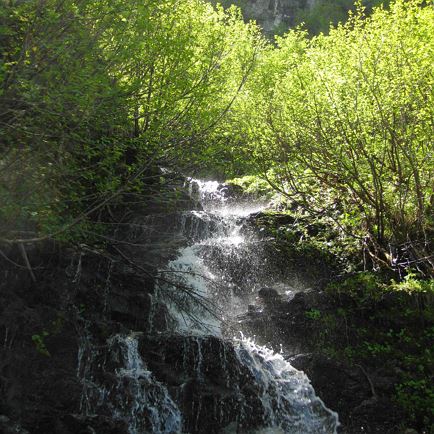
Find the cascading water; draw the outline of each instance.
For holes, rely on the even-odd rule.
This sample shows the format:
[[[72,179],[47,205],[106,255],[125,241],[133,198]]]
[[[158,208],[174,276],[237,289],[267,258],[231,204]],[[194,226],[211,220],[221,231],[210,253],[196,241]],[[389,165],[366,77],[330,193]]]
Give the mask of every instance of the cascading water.
[[[287,288],[285,280],[273,267],[260,237],[247,224],[250,217],[264,209],[268,203],[228,197],[225,187],[216,182],[188,180],[189,195],[198,205],[195,209],[174,214],[172,229],[183,245],[158,274],[154,294],[148,294],[150,306],[145,328],[139,332],[120,332],[96,343],[89,332],[84,333],[80,343],[77,374],[83,386],[81,411],[84,416],[107,418],[116,425],[110,432],[134,434],[157,433],[176,434],[216,433],[273,434],[283,433],[300,434],[335,434],[338,424],[338,415],[328,409],[316,395],[305,374],[293,368],[282,356],[244,336],[236,320],[255,299],[259,289],[264,286]],[[161,225],[156,215],[146,220],[146,226]],[[171,234],[164,232],[163,239],[167,240]]]
[[[108,348],[95,348],[91,341],[89,336],[84,336],[79,349],[77,375],[82,379],[83,389],[81,407],[82,413],[86,415],[101,414],[105,415],[125,426],[128,434],[155,433],[182,433],[182,420],[180,412],[165,386],[156,380],[151,371],[147,369],[139,353],[138,346],[138,336],[133,333],[126,335],[115,335],[108,340]],[[109,368],[113,368],[116,379],[106,378]]]
[[[262,393],[261,400],[265,411],[264,416],[264,425],[278,429],[282,432],[295,434],[312,433],[335,433],[337,426],[337,415],[326,408],[324,404],[315,394],[306,375],[292,367],[282,356],[265,347],[255,345],[253,341],[243,338],[237,347],[237,354],[240,360],[253,374]]]
[[[246,304],[252,300],[261,286],[280,283],[267,273],[267,258],[262,256],[258,237],[246,227],[245,220],[249,215],[262,211],[267,203],[227,199],[224,188],[218,182],[189,179],[189,195],[200,202],[204,211],[192,211],[183,215],[184,220],[190,219],[188,232],[184,221],[182,228],[190,240],[190,244],[180,250],[177,258],[170,262],[165,274],[167,278],[176,276],[176,284],[167,284],[160,288],[159,296],[169,307],[170,312],[176,320],[173,332],[189,335],[212,335],[220,337],[224,334],[225,321],[245,311]],[[316,395],[306,375],[292,367],[282,356],[264,347],[260,347],[240,333],[241,337],[234,338],[232,342],[239,362],[247,368],[254,378],[259,392],[262,409],[263,432],[280,432],[296,434],[335,433],[339,424],[337,414],[326,408],[324,404]],[[200,343],[197,363],[200,367]],[[238,432],[239,427],[235,427],[232,432]],[[240,412],[247,410],[241,407]]]
[[[119,345],[124,356],[124,366],[116,371],[119,381],[119,387],[129,390],[130,401],[126,403],[121,402],[115,410],[118,416],[127,420],[130,434],[138,434],[149,428],[154,432],[163,433],[168,433],[181,432],[182,425],[180,412],[177,406],[173,401],[166,388],[155,379],[150,371],[146,369],[144,364],[138,351],[138,343],[137,338],[133,335],[124,336],[118,335],[113,338],[113,343]],[[144,413],[148,416],[147,425],[143,425],[141,422]]]

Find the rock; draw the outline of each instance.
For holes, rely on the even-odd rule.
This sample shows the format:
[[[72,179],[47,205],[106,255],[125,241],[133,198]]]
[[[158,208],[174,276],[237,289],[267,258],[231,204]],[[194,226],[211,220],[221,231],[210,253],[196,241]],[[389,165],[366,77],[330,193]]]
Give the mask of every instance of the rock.
[[[221,428],[235,422],[248,430],[258,428],[262,421],[264,409],[260,399],[261,393],[252,374],[239,360],[232,344],[216,337],[203,337],[168,335],[157,336],[153,335],[135,334],[138,344],[138,350],[147,369],[152,373],[152,377],[118,377],[124,366],[126,354],[122,347],[124,341],[116,338],[110,339],[93,360],[89,367],[96,390],[107,390],[104,401],[100,402],[98,393],[94,394],[88,392],[90,407],[100,415],[108,414],[114,410],[122,412],[124,403],[119,401],[118,395],[109,392],[116,389],[116,381],[123,380],[122,388],[128,391],[129,383],[135,391],[139,386],[150,392],[148,403],[155,413],[157,405],[164,405],[164,399],[158,397],[162,392],[161,385],[165,386],[181,411],[185,431],[191,433],[221,433]],[[142,421],[138,426],[141,430],[146,426],[146,432],[156,432],[148,418],[152,416],[145,406],[141,411]],[[86,420],[68,417],[69,425],[78,424],[83,425],[90,424],[98,432],[112,432],[107,429],[98,431],[96,422],[91,424]],[[127,360],[135,356],[132,351],[127,354]],[[101,417],[96,421],[101,424]],[[87,361],[92,358],[86,355]],[[154,404],[151,399],[156,399]]]
[[[76,414],[68,414],[61,419],[58,424],[58,432],[62,432],[62,434],[97,434],[101,433],[108,434],[128,434],[128,427],[122,422],[118,421],[114,421],[112,417],[104,416],[84,416]]]
[[[123,329],[146,326],[150,307],[149,296],[146,289],[149,282],[122,271],[106,259],[90,254],[82,255],[79,267],[77,252],[68,250],[59,252],[49,249],[29,258],[33,263],[43,265],[45,273],[35,270],[37,281],[33,282],[20,270],[15,270],[11,264],[0,259],[0,268],[2,275],[0,281],[0,337],[2,344],[0,348],[0,412],[4,414],[0,419],[0,432],[41,434],[109,433],[128,433],[115,427],[110,428],[108,421],[75,421],[67,415],[79,414],[82,400],[83,386],[78,375],[84,368],[78,368],[80,343],[85,335],[91,331],[95,338],[95,345]],[[69,268],[72,273],[65,273]]]
[[[311,289],[303,291],[300,291],[295,294],[291,302],[298,305],[303,306],[307,309],[321,308],[322,310],[326,309],[329,304],[331,303],[331,299],[322,291],[321,291]]]
[[[261,308],[255,305],[249,304],[248,307],[248,314],[259,314],[261,312]]]
[[[148,318],[144,313],[149,312],[151,308],[151,300],[148,293],[132,293],[124,290],[126,288],[117,288],[109,291],[107,295],[106,309],[110,316],[115,321],[121,322],[132,329],[145,330],[148,325]]]
[[[242,9],[246,18],[256,20],[262,27],[266,33],[273,33],[278,26],[282,25],[287,28],[293,23],[293,17],[300,11],[309,9],[318,1],[316,0],[249,0],[241,2],[236,0],[232,0],[228,3],[232,3],[238,5],[242,4],[243,8]]]
[[[291,300],[280,300],[277,291],[273,288],[261,288],[259,296],[263,302],[263,310],[258,312],[251,308],[239,319],[246,333],[256,333],[263,338],[259,343],[277,348],[281,344],[295,355],[287,359],[295,368],[306,372],[318,394],[329,407],[339,411],[340,419],[345,425],[343,431],[347,434],[372,433],[381,433],[392,427],[399,417],[396,407],[386,396],[392,396],[397,379],[395,374],[385,370],[368,373],[380,398],[373,398],[369,382],[364,372],[358,366],[352,366],[318,353],[316,341],[321,323],[308,318],[307,313],[314,309],[319,311],[322,315],[327,312],[334,312],[336,308],[333,299],[324,292],[313,289],[296,293]]]
[[[7,417],[3,415],[0,415],[0,432],[3,434],[30,434],[28,430],[23,429],[19,424],[13,422]]]
[[[304,371],[308,369],[309,366],[311,366],[314,355],[310,353],[303,354],[298,354],[289,358],[289,361],[294,368]]]
[[[400,416],[401,411],[389,400],[391,399],[372,397],[371,398],[364,400],[357,406],[351,410],[351,418],[358,421],[358,423],[366,427],[366,430],[374,430],[375,425],[380,426],[389,426],[393,427]]]
[[[0,258],[0,413],[0,432],[28,434],[125,434],[131,431],[126,419],[140,410],[140,430],[147,432],[161,432],[153,423],[153,409],[138,405],[134,400],[149,396],[157,406],[176,402],[188,433],[218,433],[229,427],[238,432],[254,432],[260,425],[264,415],[262,397],[265,389],[258,387],[255,374],[244,366],[232,343],[215,337],[169,335],[170,322],[167,308],[159,302],[154,292],[154,268],[173,254],[186,240],[182,238],[166,244],[182,226],[192,239],[206,227],[213,227],[202,215],[179,222],[179,213],[153,216],[136,215],[115,234],[130,244],[103,253],[65,249],[56,245],[45,251],[34,246],[29,251],[31,264],[39,264],[36,283],[25,273]],[[369,427],[376,421],[375,404],[387,405],[386,401],[372,402],[369,384],[361,371],[311,352],[319,323],[307,319],[306,312],[312,309],[334,309],[326,293],[313,290],[297,293],[292,300],[285,300],[274,287],[263,287],[257,292],[262,306],[250,305],[240,321],[250,335],[259,334],[258,343],[277,348],[283,343],[293,353],[302,353],[291,359],[294,366],[307,372],[319,394],[330,408],[339,410],[345,420],[366,421]],[[264,267],[279,281],[278,271],[285,268],[277,258],[275,246],[263,244],[255,265],[245,259],[250,250],[244,255],[234,254],[227,274],[233,276],[233,288],[257,284],[249,272],[253,267]],[[395,380],[380,373],[373,377],[379,392],[389,390]],[[137,365],[133,348],[123,346],[120,337],[137,339],[136,351],[144,365]],[[146,247],[158,244],[149,236],[148,225],[153,226],[159,246],[151,251]],[[208,259],[218,266],[220,253],[214,248]],[[19,252],[11,248],[6,253],[19,263]],[[121,260],[119,249],[138,266]],[[391,413],[385,412],[384,422],[389,423]],[[263,258],[277,260],[270,266]],[[258,250],[256,243],[247,248]],[[114,420],[113,414],[124,416]],[[152,210],[160,211],[157,203]],[[221,267],[227,266],[223,258]]]
[[[340,420],[344,423],[343,431],[348,434],[369,433],[382,433],[395,426],[396,422],[400,417],[400,411],[392,401],[385,397],[372,396],[371,388],[365,374],[357,367],[351,367],[335,360],[315,353],[297,355],[290,359],[291,364],[297,369],[302,370],[308,375],[318,395],[332,408],[339,409]],[[375,386],[378,378],[372,376]]]
[[[268,287],[263,287],[258,291],[258,295],[264,302],[269,303],[275,302],[281,299],[280,295],[276,289]]]

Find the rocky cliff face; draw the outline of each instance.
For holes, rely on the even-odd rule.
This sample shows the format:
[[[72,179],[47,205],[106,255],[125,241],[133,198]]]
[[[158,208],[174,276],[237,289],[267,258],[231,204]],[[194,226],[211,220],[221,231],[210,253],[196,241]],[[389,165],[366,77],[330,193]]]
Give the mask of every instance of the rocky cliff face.
[[[316,4],[318,0],[228,0],[221,2],[225,6],[232,4],[239,6],[247,19],[255,19],[261,26],[265,33],[275,33],[279,28],[286,29],[294,24],[294,20],[298,13],[303,10],[310,9]]]

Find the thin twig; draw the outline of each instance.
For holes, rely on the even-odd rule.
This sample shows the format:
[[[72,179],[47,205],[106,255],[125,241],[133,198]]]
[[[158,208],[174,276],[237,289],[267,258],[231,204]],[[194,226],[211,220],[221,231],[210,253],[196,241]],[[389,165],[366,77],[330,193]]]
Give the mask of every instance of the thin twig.
[[[25,247],[23,243],[20,243],[19,246],[21,253],[25,262],[26,266],[33,281],[34,282],[36,282],[36,278],[35,276],[29,260],[28,257]]]

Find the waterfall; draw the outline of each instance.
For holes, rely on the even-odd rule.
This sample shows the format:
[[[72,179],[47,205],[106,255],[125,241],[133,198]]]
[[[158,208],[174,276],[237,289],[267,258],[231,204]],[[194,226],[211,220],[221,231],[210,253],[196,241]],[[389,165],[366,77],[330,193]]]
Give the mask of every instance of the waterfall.
[[[261,400],[265,411],[264,424],[271,427],[279,428],[282,432],[294,434],[303,434],[307,433],[324,434],[336,432],[337,422],[337,414],[326,408],[324,404],[315,394],[314,390],[305,374],[295,369],[285,360],[281,354],[277,354],[265,347],[257,346],[251,339],[241,338],[238,343],[236,351],[240,361],[252,372],[262,393]]]
[[[249,304],[254,304],[259,289],[264,286],[286,288],[285,278],[274,269],[258,235],[247,223],[249,218],[267,208],[267,201],[231,197],[226,187],[217,182],[188,179],[186,187],[191,198],[201,205],[194,210],[180,212],[174,225],[179,237],[186,240],[177,252],[159,272],[151,302],[147,332],[116,333],[99,346],[92,342],[89,335],[84,336],[79,348],[78,375],[83,385],[82,412],[87,415],[103,415],[121,424],[119,431],[131,434],[160,433],[247,433],[270,434],[284,433],[299,434],[335,434],[339,424],[337,414],[327,408],[316,394],[306,375],[292,367],[281,354],[256,344],[252,338],[244,335],[236,326],[238,316],[245,313]],[[153,323],[157,306],[165,306],[165,329],[161,330]],[[147,225],[153,220],[147,217]]]
[[[180,411],[165,386],[156,380],[151,371],[147,369],[139,353],[138,346],[138,336],[132,333],[127,335],[115,335],[109,339],[105,348],[99,347],[92,343],[89,335],[83,337],[79,347],[77,376],[82,380],[83,389],[81,405],[82,413],[88,416],[92,416],[97,414],[109,416],[112,420],[120,422],[128,434],[155,433],[182,433],[182,419]],[[106,373],[110,370],[110,365],[114,366],[115,381]]]
[[[168,271],[176,275],[179,283],[192,291],[193,297],[180,293],[175,286],[165,288],[159,294],[170,306],[170,311],[177,320],[173,332],[184,334],[206,335],[210,334],[221,337],[225,320],[246,310],[246,302],[252,299],[252,295],[263,285],[276,282],[267,272],[267,258],[261,256],[258,237],[244,226],[245,220],[248,216],[260,212],[268,205],[264,202],[229,198],[225,193],[225,187],[214,181],[207,181],[188,179],[188,187],[190,195],[201,203],[203,212],[192,211],[193,215],[204,224],[195,226],[202,229],[189,234],[192,243],[178,252],[178,257],[169,263]],[[258,346],[251,339],[241,336],[233,339],[233,343],[239,362],[246,367],[253,376],[261,394],[264,430],[272,428],[277,432],[296,434],[335,433],[339,424],[337,414],[326,408],[324,404],[316,395],[306,375],[292,367],[282,356],[267,348]],[[238,271],[231,268],[231,261],[239,261],[248,267],[249,279],[244,276],[241,282],[232,277]],[[200,372],[200,352],[199,350],[197,364]],[[234,294],[234,286],[238,286],[238,295]],[[209,308],[203,305],[209,302]],[[209,312],[214,308],[213,315]],[[195,302],[194,296],[199,297]]]
[[[118,335],[112,339],[114,345],[119,345],[123,356],[123,367],[117,370],[117,374],[119,381],[119,387],[129,390],[130,401],[126,402],[120,402],[115,410],[116,416],[127,420],[129,434],[138,434],[148,430],[155,433],[172,433],[181,432],[182,423],[180,411],[170,396],[166,387],[157,381],[155,379],[150,371],[146,369],[138,350],[138,339],[133,335],[124,336]],[[147,415],[147,425],[142,422],[144,413]]]

